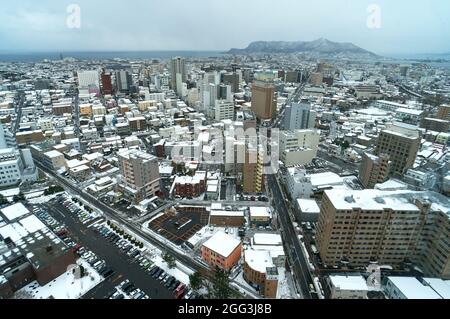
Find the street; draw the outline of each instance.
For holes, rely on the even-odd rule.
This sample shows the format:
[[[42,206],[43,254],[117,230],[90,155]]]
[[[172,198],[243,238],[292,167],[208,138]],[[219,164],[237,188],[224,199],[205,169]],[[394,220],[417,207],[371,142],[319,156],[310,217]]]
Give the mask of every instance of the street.
[[[292,258],[293,263],[291,267],[294,273],[296,280],[301,287],[303,298],[308,299],[314,299],[318,297],[310,293],[310,285],[314,283],[311,275],[303,252],[288,211],[285,200],[275,175],[268,175],[268,184],[272,192],[273,206],[276,207],[282,228],[282,234],[284,243],[290,248],[287,252]]]

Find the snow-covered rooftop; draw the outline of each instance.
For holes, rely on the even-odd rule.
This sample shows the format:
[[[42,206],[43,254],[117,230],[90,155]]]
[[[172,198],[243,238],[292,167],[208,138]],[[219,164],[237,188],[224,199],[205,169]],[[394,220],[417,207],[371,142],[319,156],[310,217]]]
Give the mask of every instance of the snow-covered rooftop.
[[[329,279],[333,286],[340,290],[351,290],[364,291],[368,291],[369,289],[367,285],[367,281],[361,276],[342,276],[336,275],[334,276],[330,276]]]
[[[266,217],[270,218],[271,216],[270,209],[266,207],[250,207],[250,216],[253,217]]]
[[[266,272],[266,268],[270,267],[274,267],[273,261],[271,256],[269,252],[264,250],[256,250],[248,249],[244,251],[244,257],[245,261],[251,269],[252,269],[259,272],[260,273],[264,273]]]
[[[202,245],[206,247],[224,257],[228,257],[241,243],[238,239],[228,235],[223,231],[219,231],[213,235],[210,239]]]
[[[407,299],[442,299],[439,295],[429,287],[422,284],[419,280],[414,277],[387,277]]]
[[[266,245],[281,246],[282,242],[281,235],[277,234],[263,233],[255,233],[253,239],[253,244],[256,245]]]
[[[326,196],[330,199],[334,207],[339,210],[351,210],[354,208],[361,208],[364,210],[380,211],[381,210],[388,209],[410,211],[419,211],[419,208],[413,204],[409,196],[403,196],[407,194],[411,195],[412,191],[385,191],[373,190],[351,191],[339,189],[334,189],[325,191]]]
[[[18,218],[26,215],[30,213],[30,211],[21,203],[16,203],[16,204],[9,206],[5,208],[1,209],[1,211],[6,218],[10,221],[14,220]]]
[[[343,185],[343,179],[338,175],[334,173],[330,172],[326,172],[324,173],[312,174],[310,175],[311,181],[311,183],[313,187],[314,188],[326,185]]]
[[[302,213],[320,213],[320,209],[315,200],[311,199],[297,199],[297,202]]]
[[[20,223],[29,233],[33,233],[42,229],[46,228],[45,224],[43,224],[35,215],[31,215],[27,217],[21,220],[20,219]]]
[[[423,278],[424,281],[438,294],[443,298],[446,299],[450,299],[450,281],[445,281],[439,278]]]

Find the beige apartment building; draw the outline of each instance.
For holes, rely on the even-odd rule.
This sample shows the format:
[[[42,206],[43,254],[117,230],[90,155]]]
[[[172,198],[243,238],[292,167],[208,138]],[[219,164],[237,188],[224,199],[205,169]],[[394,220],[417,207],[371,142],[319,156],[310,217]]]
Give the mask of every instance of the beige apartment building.
[[[381,265],[389,265],[395,268],[400,266],[406,261],[410,261],[423,270],[426,276],[430,276],[450,279],[450,220],[449,216],[450,204],[447,198],[440,194],[432,192],[398,191],[382,191],[374,190],[352,191],[335,189],[326,191],[323,197],[317,230],[317,244],[322,262],[329,266],[341,266],[345,264],[358,267],[367,267],[370,262],[376,261]]]
[[[376,148],[375,153],[376,155],[380,156],[380,154],[387,154],[390,158],[391,164],[390,173],[404,174],[407,170],[413,166],[421,143],[421,135],[418,129],[402,123],[395,123],[387,126],[385,129],[381,131]]]
[[[264,155],[261,147],[257,146],[249,142],[246,146],[245,155],[245,160],[243,168],[243,189],[244,193],[255,194],[262,192],[263,182],[263,174],[264,166],[263,168]]]
[[[258,119],[263,120],[268,120],[274,118],[277,110],[277,106],[276,93],[275,87],[272,83],[268,82],[259,81],[255,81],[252,86],[252,103],[251,109],[255,114]]]
[[[126,150],[119,153],[118,152],[119,164],[121,175],[119,186],[123,192],[136,202],[140,202],[148,197],[154,196],[160,189],[160,178],[158,162],[157,158],[145,152],[133,149],[130,150]]]
[[[365,188],[373,189],[376,184],[385,182],[388,177],[390,169],[390,163],[389,156],[385,154],[381,154],[380,156],[376,156],[372,154],[368,153],[363,153],[361,166],[359,172],[359,177],[362,184]]]

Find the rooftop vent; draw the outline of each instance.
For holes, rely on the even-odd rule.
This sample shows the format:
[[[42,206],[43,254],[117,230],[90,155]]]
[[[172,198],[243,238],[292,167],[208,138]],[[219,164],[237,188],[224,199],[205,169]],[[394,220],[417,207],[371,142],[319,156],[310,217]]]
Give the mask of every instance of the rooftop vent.
[[[352,195],[345,197],[345,201],[349,203],[355,203],[355,199],[354,199],[353,195]]]

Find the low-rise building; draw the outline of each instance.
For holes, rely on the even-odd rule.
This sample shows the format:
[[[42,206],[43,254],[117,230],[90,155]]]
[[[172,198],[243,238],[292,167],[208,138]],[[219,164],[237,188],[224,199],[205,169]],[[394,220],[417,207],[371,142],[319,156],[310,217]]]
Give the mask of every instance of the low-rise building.
[[[201,248],[202,259],[207,263],[213,268],[218,267],[223,270],[228,271],[232,269],[239,261],[241,257],[242,249],[242,245],[240,241],[234,237],[226,234],[222,231],[219,231],[203,244]]]
[[[329,286],[331,299],[367,299],[367,294],[369,290],[366,279],[359,275],[347,276],[336,275],[332,275],[327,278],[327,282]]]

